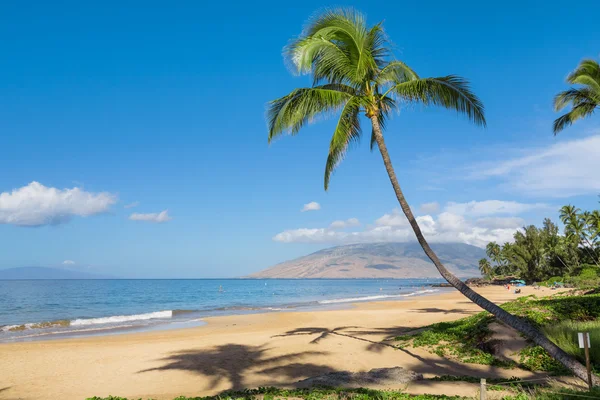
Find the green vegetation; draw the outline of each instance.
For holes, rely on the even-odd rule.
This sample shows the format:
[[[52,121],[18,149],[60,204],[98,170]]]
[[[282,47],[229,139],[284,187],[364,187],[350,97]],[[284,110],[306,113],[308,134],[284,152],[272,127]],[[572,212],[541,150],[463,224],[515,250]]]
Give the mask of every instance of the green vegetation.
[[[235,392],[226,392],[217,396],[201,397],[178,397],[173,400],[264,400],[287,399],[324,400],[450,400],[473,399],[470,397],[451,396],[441,395],[412,395],[397,391],[384,391],[360,388],[354,389],[317,388],[303,389],[281,389],[269,387]],[[590,391],[578,391],[566,389],[539,388],[532,390],[520,388],[513,394],[504,396],[500,399],[507,400],[582,400],[582,398],[600,398],[600,387]],[[97,397],[91,397],[86,400],[136,400],[120,397],[110,396],[105,398]],[[489,391],[503,387],[488,387]],[[493,397],[499,399],[501,397]]]
[[[438,355],[463,362],[498,366],[508,368],[517,366],[534,371],[545,371],[555,374],[565,374],[569,372],[543,349],[538,346],[528,346],[519,353],[519,364],[494,357],[490,343],[491,335],[490,324],[496,319],[486,311],[455,321],[434,324],[397,338],[401,346],[423,347]],[[502,308],[518,316],[543,329],[550,339],[570,354],[581,360],[583,355],[579,350],[573,332],[583,328],[589,329],[594,337],[600,334],[600,294],[565,296],[558,295],[539,299],[534,296],[526,296],[504,304]],[[600,348],[597,355],[591,357],[598,371],[600,364]],[[594,343],[600,343],[600,337],[598,337]]]
[[[547,336],[551,340],[568,353],[582,360],[584,359],[584,350],[579,348],[577,336],[577,332],[589,332],[590,340],[594,345],[590,349],[590,357],[592,364],[596,371],[600,371],[600,320],[583,322],[571,321],[566,321],[559,324],[545,326],[543,329]]]
[[[403,347],[409,344],[413,347],[427,347],[431,352],[443,357],[451,358],[466,363],[470,363],[508,367],[513,365],[495,357],[485,348],[485,344],[491,333],[488,326],[495,318],[486,312],[483,312],[473,316],[455,321],[439,323],[428,326],[422,331],[413,335],[400,336],[396,340],[404,342],[399,346]]]
[[[519,352],[519,367],[532,371],[542,371],[550,373],[552,375],[569,375],[570,371],[566,369],[563,365],[550,356],[544,349],[539,346],[528,346]]]
[[[545,219],[541,228],[531,225],[524,228],[514,234],[514,243],[506,243],[501,246],[494,242],[490,242],[486,247],[486,253],[492,263],[485,259],[480,260],[479,266],[483,275],[488,278],[506,276],[515,276],[530,282],[536,282],[552,285],[556,282],[560,282],[577,287],[592,288],[600,286],[600,210],[582,211],[568,204],[560,209],[560,218],[564,225],[563,235],[559,234],[559,228],[549,219]]]
[[[567,78],[567,83],[575,85],[579,85],[579,87],[575,87],[559,93],[555,98],[554,105],[556,111],[559,111],[571,104],[571,110],[554,121],[554,133],[555,135],[571,124],[580,119],[591,116],[600,106],[600,65],[595,60],[586,59],[581,62],[576,70],[571,73]]]

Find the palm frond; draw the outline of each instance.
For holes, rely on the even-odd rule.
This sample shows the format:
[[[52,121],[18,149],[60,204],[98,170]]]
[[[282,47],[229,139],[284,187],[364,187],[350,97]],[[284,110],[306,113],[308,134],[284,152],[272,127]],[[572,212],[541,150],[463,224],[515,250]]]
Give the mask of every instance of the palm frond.
[[[368,31],[365,19],[363,15],[351,9],[341,10],[330,10],[320,15],[309,24],[299,38],[293,41],[284,49],[284,53],[289,61],[294,65],[297,72],[301,74],[312,73],[315,84],[325,81],[332,82],[343,82],[359,86],[366,77],[372,76],[377,68],[377,62],[383,62],[385,40],[381,26],[376,26]]]
[[[553,129],[554,135],[556,135],[567,127],[571,125],[576,121],[585,117],[589,116],[593,114],[597,106],[595,103],[580,103],[572,108],[569,112],[556,119],[553,124]]]
[[[372,58],[379,69],[382,69],[385,65],[390,54],[388,37],[383,28],[383,23],[381,22],[372,27],[368,32],[365,47],[369,51]]]
[[[560,111],[569,105],[572,107],[570,111],[555,120],[553,126],[553,131],[555,135],[578,120],[593,114],[596,109],[600,107],[600,66],[598,61],[587,59],[580,62],[578,66],[567,78],[567,82],[572,84],[581,85],[581,87],[568,89],[559,93],[555,96],[554,103],[555,111]]]
[[[347,87],[342,85],[325,85],[320,87],[296,89],[286,96],[277,99],[268,103],[267,110],[267,117],[269,132],[268,139],[269,143],[276,137],[285,132],[296,134],[307,122],[311,122],[317,116],[340,109],[352,96],[346,91]]]
[[[385,85],[391,83],[395,84],[399,84],[407,81],[419,79],[419,77],[414,70],[404,63],[400,61],[391,61],[380,71],[376,78],[376,82],[380,85]]]
[[[588,76],[600,83],[600,65],[597,61],[590,59],[583,59],[580,63],[576,69],[567,76],[567,82],[573,84],[577,84],[576,80],[582,76]]]
[[[359,114],[362,100],[358,97],[352,97],[345,105],[342,111],[335,130],[330,143],[330,147],[325,169],[324,182],[324,187],[327,191],[331,175],[335,169],[343,159],[350,143],[359,141],[361,134],[361,128]]]
[[[420,102],[426,105],[434,105],[456,110],[459,113],[465,114],[471,121],[477,125],[485,126],[486,122],[484,114],[484,107],[481,101],[470,89],[468,81],[463,78],[453,75],[436,78],[424,78],[401,83],[392,87],[391,92],[400,98],[410,102]]]
[[[589,75],[580,75],[573,79],[571,83],[586,86],[587,88],[596,98],[600,98],[600,78],[596,78],[596,79]]]
[[[313,84],[316,85],[321,81],[334,82],[343,82],[352,83],[351,79],[354,75],[355,68],[347,51],[334,42],[326,40],[321,37],[308,37],[294,43],[287,51],[289,60],[294,67],[296,73],[301,74],[313,74]]]
[[[600,105],[600,93],[596,93],[588,88],[571,88],[561,92],[555,96],[554,103],[554,107],[555,111],[559,111],[563,109],[571,103],[574,107],[581,104],[590,103],[595,103],[596,105]]]

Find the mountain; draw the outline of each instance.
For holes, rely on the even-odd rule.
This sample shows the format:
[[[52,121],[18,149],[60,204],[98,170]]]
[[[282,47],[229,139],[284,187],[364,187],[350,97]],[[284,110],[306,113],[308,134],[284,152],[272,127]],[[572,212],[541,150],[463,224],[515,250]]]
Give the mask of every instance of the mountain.
[[[112,277],[65,269],[42,267],[20,267],[16,268],[12,268],[0,270],[0,280],[38,279],[103,279],[112,278]]]
[[[321,250],[306,256],[284,262],[248,276],[248,278],[440,278],[439,274],[432,262],[425,255],[419,244],[415,243],[377,243],[346,245]],[[477,247],[462,243],[436,243],[431,246],[445,266],[452,272],[460,277],[479,277],[478,261],[485,256],[485,251]]]

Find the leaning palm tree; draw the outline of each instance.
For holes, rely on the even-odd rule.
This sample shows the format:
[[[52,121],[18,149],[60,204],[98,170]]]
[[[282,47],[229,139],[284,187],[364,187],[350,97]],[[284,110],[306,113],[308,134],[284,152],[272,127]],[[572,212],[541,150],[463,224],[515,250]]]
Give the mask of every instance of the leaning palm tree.
[[[556,111],[560,111],[570,104],[572,106],[571,110],[554,121],[554,134],[556,135],[566,127],[578,120],[592,115],[596,110],[600,108],[600,65],[595,60],[587,59],[581,62],[575,71],[568,75],[567,80],[568,84],[580,85],[580,87],[574,87],[559,93],[555,98],[554,103],[554,107]]]
[[[325,168],[324,185],[327,190],[332,172],[342,160],[350,144],[357,141],[362,134],[361,116],[365,115],[371,125],[371,149],[377,146],[399,203],[424,251],[444,278],[470,300],[494,315],[501,321],[528,336],[581,378],[586,379],[586,368],[549,340],[532,325],[513,315],[481,296],[448,271],[428,244],[400,188],[385,142],[383,133],[389,116],[402,102],[441,106],[466,115],[475,125],[486,126],[482,103],[470,89],[467,80],[452,75],[435,78],[422,78],[403,62],[393,59],[381,23],[368,29],[363,15],[351,10],[336,10],[325,12],[309,23],[303,33],[285,48],[285,53],[291,65],[298,74],[312,74],[313,86],[294,90],[287,95],[269,103],[267,113],[269,143],[283,133],[297,134],[303,126],[321,116],[337,112],[341,113],[331,140]]]

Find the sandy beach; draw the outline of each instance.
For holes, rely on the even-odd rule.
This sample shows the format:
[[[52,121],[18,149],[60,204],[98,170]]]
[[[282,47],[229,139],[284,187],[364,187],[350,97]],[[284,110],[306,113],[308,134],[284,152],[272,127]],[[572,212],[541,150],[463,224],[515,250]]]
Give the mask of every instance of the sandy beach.
[[[345,310],[305,312],[288,312],[206,318],[207,325],[195,328],[73,339],[4,344],[0,344],[0,399],[83,399],[87,397],[112,395],[161,399],[171,399],[179,395],[195,396],[216,394],[224,390],[268,386],[293,386],[296,381],[332,371],[366,371],[373,368],[401,366],[429,377],[446,374],[490,377],[533,376],[529,372],[469,364],[459,364],[446,360],[421,349],[395,349],[390,346],[394,337],[410,329],[437,322],[457,319],[479,312],[479,308],[456,291],[442,294],[416,297],[400,301],[361,303]],[[417,393],[475,394],[475,386],[457,382],[432,382],[410,384],[407,391]],[[497,303],[513,300],[517,295],[501,287],[487,287],[475,289]],[[527,286],[520,295],[535,294],[539,296],[555,293],[547,289],[535,290]]]

